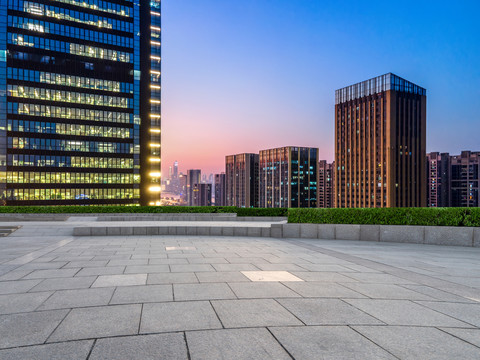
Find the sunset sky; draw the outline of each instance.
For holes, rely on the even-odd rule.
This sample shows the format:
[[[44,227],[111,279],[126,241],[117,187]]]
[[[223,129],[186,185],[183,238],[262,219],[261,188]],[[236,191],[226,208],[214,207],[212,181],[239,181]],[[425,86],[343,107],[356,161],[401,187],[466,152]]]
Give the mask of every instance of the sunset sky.
[[[198,167],[206,174],[224,171],[225,155],[291,145],[319,147],[321,159],[332,161],[334,154],[334,90],[386,73],[392,72],[427,89],[427,151],[458,153],[462,150],[480,150],[480,27],[478,23],[480,1],[430,1],[374,2],[311,0],[162,0],[162,159],[164,176],[175,160],[179,161],[181,172]]]

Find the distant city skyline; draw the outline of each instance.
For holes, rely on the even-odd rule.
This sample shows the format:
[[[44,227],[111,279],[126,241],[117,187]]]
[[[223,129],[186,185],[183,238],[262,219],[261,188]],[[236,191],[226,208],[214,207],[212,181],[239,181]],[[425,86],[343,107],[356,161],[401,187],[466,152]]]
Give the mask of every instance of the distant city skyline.
[[[459,154],[464,150],[480,151],[478,138],[479,116],[474,105],[480,94],[480,68],[480,44],[477,40],[480,33],[474,16],[480,9],[479,2],[466,1],[455,7],[445,1],[436,2],[434,7],[426,2],[405,1],[401,4],[379,3],[373,8],[353,1],[339,2],[292,2],[284,0],[246,1],[238,3],[215,0],[179,0],[163,2],[162,77],[162,160],[164,177],[175,160],[179,160],[179,170],[185,173],[188,169],[201,168],[203,173],[219,173],[224,171],[225,155],[239,153],[257,153],[261,150],[285,146],[320,147],[319,158],[331,162],[334,158],[334,90],[383,73],[393,72],[427,89],[427,152],[438,151]]]

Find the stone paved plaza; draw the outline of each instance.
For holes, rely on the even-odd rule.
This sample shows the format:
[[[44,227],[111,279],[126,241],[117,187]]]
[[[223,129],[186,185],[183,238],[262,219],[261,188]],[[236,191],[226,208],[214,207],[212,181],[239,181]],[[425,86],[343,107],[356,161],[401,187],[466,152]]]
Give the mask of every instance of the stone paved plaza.
[[[23,222],[23,227],[0,241],[0,359],[210,359],[480,359],[480,248],[473,248],[366,242],[234,237],[142,236],[73,237],[72,227],[81,223],[81,219],[61,222]]]

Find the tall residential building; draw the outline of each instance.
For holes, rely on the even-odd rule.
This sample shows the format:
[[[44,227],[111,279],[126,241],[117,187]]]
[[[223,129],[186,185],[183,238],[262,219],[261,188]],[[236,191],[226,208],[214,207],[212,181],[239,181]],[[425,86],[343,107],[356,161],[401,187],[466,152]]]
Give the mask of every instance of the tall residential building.
[[[214,193],[215,191],[215,206],[226,206],[226,177],[225,173],[220,173],[222,174],[215,174]]]
[[[270,208],[287,207],[289,208],[296,207],[306,208],[311,207],[317,207],[317,185],[319,148],[299,147],[291,147],[291,146],[260,151],[259,158],[260,186],[260,207]]]
[[[335,96],[335,162],[336,166],[335,183],[335,206],[339,208],[359,207],[426,207],[426,90],[393,74],[389,73],[336,91]]]
[[[187,171],[187,186],[186,190],[187,196],[187,205],[190,206],[197,206],[193,204],[195,203],[194,196],[194,188],[195,184],[200,184],[201,182],[201,170],[196,169],[192,169]]]
[[[173,165],[173,177],[174,179],[178,179],[178,161],[175,161]]]
[[[450,157],[448,153],[431,152],[427,154],[427,207],[446,207],[450,206],[451,183],[450,182]]]
[[[259,154],[245,153],[234,155],[226,156],[226,206],[249,207],[258,207],[259,205],[258,191],[259,161]]]
[[[480,152],[462,151],[461,155],[455,156],[451,156],[450,160],[451,164],[451,207],[480,207],[479,188],[480,190]]]
[[[201,183],[196,183],[198,184],[194,184],[192,194],[192,200],[191,204],[188,205],[190,206],[211,206],[212,204],[211,199],[212,201],[212,186],[211,184]]]
[[[334,207],[334,173],[335,163],[328,163],[324,160],[320,160],[318,168],[318,194],[317,207],[322,208],[330,208]]]
[[[160,200],[160,168],[161,164],[160,141],[161,122],[160,117],[160,43],[161,29],[160,0],[141,1],[137,0],[68,0],[46,1],[3,0],[0,9],[0,200],[7,205],[128,204],[158,204]]]

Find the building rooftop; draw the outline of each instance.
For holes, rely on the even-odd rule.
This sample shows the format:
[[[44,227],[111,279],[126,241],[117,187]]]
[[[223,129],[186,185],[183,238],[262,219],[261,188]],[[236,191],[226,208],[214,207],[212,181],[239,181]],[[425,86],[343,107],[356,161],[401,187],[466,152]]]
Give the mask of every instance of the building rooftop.
[[[283,239],[254,237],[168,236],[73,236],[72,227],[105,225],[93,216],[77,217],[61,221],[8,222],[23,227],[1,240],[0,261],[0,359],[7,359],[212,359],[408,359],[480,359],[480,248],[332,240]]]
[[[335,104],[337,104],[356,99],[377,93],[390,90],[406,92],[421,95],[426,95],[426,89],[412,83],[392,73],[383,75],[342,88],[335,91]]]

